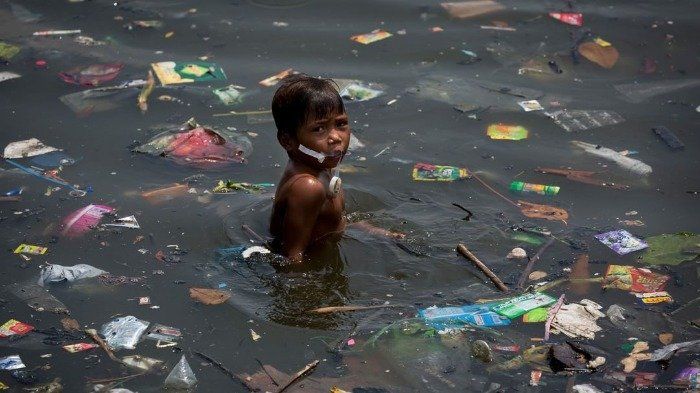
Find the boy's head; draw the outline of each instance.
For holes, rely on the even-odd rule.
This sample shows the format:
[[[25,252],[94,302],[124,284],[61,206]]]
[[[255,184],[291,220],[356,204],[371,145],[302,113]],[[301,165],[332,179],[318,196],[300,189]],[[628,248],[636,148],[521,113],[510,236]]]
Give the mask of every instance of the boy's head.
[[[293,159],[298,154],[299,144],[318,152],[328,155],[336,155],[340,150],[344,155],[349,143],[350,131],[344,105],[337,88],[331,80],[313,77],[302,74],[296,74],[283,79],[273,98],[272,105],[272,112],[277,129],[277,134],[279,142],[288,152]]]

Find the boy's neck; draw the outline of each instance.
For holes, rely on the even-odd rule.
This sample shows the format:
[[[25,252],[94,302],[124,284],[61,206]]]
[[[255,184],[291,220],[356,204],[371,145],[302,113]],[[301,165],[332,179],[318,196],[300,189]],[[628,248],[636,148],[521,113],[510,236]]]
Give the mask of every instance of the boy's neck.
[[[330,173],[332,170],[325,168],[320,168],[308,165],[303,162],[295,160],[290,158],[289,162],[293,165],[295,171],[310,174],[316,177],[323,173]]]

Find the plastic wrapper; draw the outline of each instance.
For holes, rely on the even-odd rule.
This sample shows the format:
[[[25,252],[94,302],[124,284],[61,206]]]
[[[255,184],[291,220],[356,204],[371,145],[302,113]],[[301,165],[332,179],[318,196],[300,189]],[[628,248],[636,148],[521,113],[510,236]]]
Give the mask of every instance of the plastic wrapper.
[[[596,235],[594,237],[620,255],[625,255],[631,252],[637,251],[648,247],[648,245],[642,240],[634,236],[625,230],[616,230]]]
[[[556,299],[544,293],[528,293],[491,306],[491,310],[511,319],[516,318],[524,314],[533,309],[550,305],[556,302]]]
[[[9,60],[13,57],[18,53],[20,52],[21,48],[17,46],[9,44],[5,42],[0,41],[0,60],[4,60],[5,61]]]
[[[125,316],[114,320],[103,325],[101,332],[109,346],[114,349],[134,349],[136,344],[138,343],[142,335],[149,326],[149,322],[144,321],[132,316]]]
[[[432,327],[441,331],[461,328],[465,325],[484,326],[488,327],[509,325],[511,320],[490,310],[491,304],[481,304],[479,305],[467,305],[456,307],[432,307],[420,310],[418,316],[424,319]]]
[[[95,205],[91,204],[83,208],[75,211],[69,215],[63,220],[61,234],[69,238],[73,238],[81,236],[97,225],[105,214],[112,213],[115,209],[109,206],[101,205]]]
[[[183,354],[180,360],[166,378],[164,384],[164,388],[175,389],[190,389],[197,383],[197,379],[193,372],[184,355]]]
[[[30,139],[12,142],[6,146],[3,152],[3,157],[13,159],[17,158],[32,157],[60,150],[54,147],[44,145],[41,141],[35,138],[30,138]]]
[[[14,370],[26,367],[25,366],[19,355],[12,355],[0,358],[0,369],[5,370]]]
[[[96,277],[107,272],[105,271],[86,264],[79,264],[74,266],[48,265],[42,269],[37,284],[43,286],[48,283],[55,282],[60,282],[64,281],[73,282],[77,280]]]
[[[604,288],[608,288],[612,287],[637,293],[645,293],[663,291],[667,282],[671,279],[669,276],[656,273],[644,268],[636,268],[631,266],[617,265],[609,265],[604,278]]]
[[[117,76],[124,66],[124,64],[114,63],[108,64],[97,64],[84,67],[77,67],[67,71],[58,74],[61,79],[68,83],[77,84],[87,86],[97,86],[102,83],[109,81],[117,77]]]
[[[365,45],[388,38],[392,36],[392,34],[386,31],[381,30],[377,29],[369,33],[351,36],[350,39],[354,41]]]
[[[573,392],[580,393],[600,393],[604,392],[591,384],[579,384],[573,386]]]
[[[128,366],[141,371],[148,372],[155,368],[160,366],[164,361],[148,357],[137,355],[130,355],[122,358],[122,362]]]
[[[696,389],[700,388],[700,367],[687,367],[674,377],[673,382],[674,385],[684,386],[692,389]]]
[[[564,110],[544,113],[553,120],[553,121],[567,132],[580,131],[618,124],[626,120],[616,112],[604,110]]]
[[[357,80],[345,79],[332,79],[337,85],[340,96],[346,101],[366,101],[377,97],[383,94],[386,88],[384,85],[370,82],[369,83]]]
[[[508,84],[490,82],[476,78],[472,79],[456,78],[452,76],[433,74],[417,82],[416,86],[408,88],[407,92],[414,94],[420,98],[434,100],[456,106],[471,103],[478,102],[480,107],[492,110],[502,110],[509,111],[517,108],[518,102],[535,99],[544,102],[558,101],[563,104],[571,100],[565,97],[546,94],[542,91]]]
[[[91,89],[64,95],[58,98],[62,103],[66,105],[76,114],[80,116],[86,116],[94,113],[106,111],[117,108],[122,104],[135,100],[140,90],[136,87],[114,87],[112,88],[105,88]]]
[[[416,163],[413,169],[412,176],[414,181],[452,181],[465,179],[470,177],[468,170],[465,168],[461,168],[453,166],[435,165],[424,163]]]
[[[673,80],[667,80],[644,82],[640,83],[636,81],[632,83],[614,85],[614,88],[620,93],[629,101],[633,103],[640,103],[650,98],[660,95],[666,94],[683,89],[700,86],[700,79],[677,79]]]
[[[151,65],[162,85],[186,83],[198,82],[202,81],[209,82],[213,81],[226,80],[226,75],[221,67],[213,63],[199,61],[189,62],[184,62],[164,61],[166,62],[152,63]]]

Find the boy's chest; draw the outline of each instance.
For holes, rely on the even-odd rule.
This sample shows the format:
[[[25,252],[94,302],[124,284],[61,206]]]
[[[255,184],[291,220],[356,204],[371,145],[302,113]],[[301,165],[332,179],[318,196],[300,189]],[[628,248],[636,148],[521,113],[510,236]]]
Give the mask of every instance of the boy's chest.
[[[328,198],[326,199],[317,219],[314,232],[321,234],[337,230],[343,225],[344,197],[342,191],[339,195],[333,198]]]

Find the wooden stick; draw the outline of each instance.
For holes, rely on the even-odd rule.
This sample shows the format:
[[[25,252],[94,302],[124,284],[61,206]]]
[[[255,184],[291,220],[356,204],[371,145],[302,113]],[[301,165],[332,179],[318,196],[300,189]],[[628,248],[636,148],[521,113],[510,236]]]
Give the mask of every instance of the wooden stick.
[[[19,196],[0,196],[0,201],[3,202],[16,202],[21,200],[21,197]]]
[[[247,224],[243,224],[241,227],[244,231],[248,233],[248,235],[254,238],[261,243],[265,243],[265,239],[257,233],[249,226]]]
[[[95,329],[86,329],[85,331],[92,339],[94,341],[105,351],[112,360],[121,363],[123,362],[115,356],[113,352],[105,342],[99,336]]]
[[[279,384],[268,371],[264,364],[259,360],[260,359],[255,358],[256,361],[259,365],[265,374],[268,376],[275,386],[279,386]]]
[[[275,392],[277,393],[281,393],[298,380],[306,374],[312,372],[317,366],[320,360],[315,360],[296,373],[284,384]]]
[[[565,294],[562,294],[559,298],[555,305],[549,309],[549,314],[547,320],[545,324],[544,341],[548,341],[549,340],[551,325],[556,315],[562,306],[565,299]]]
[[[143,114],[148,110],[148,98],[152,92],[154,88],[155,84],[155,80],[153,74],[150,69],[148,72],[146,85],[143,87],[137,98],[137,105]]]
[[[271,113],[271,110],[260,110],[256,111],[249,111],[241,112],[231,111],[227,113],[214,114],[212,115],[213,117],[232,116],[249,115],[258,114],[264,114]]]
[[[203,353],[195,350],[194,354],[195,354],[202,358],[211,363],[231,378],[238,382],[241,382],[239,378],[231,371],[222,364]]]
[[[535,263],[540,257],[542,254],[555,240],[554,238],[550,238],[538,251],[530,260],[526,266],[517,284],[517,289],[522,289],[525,281],[529,275]]]
[[[359,311],[372,309],[387,308],[394,307],[397,305],[386,304],[388,305],[381,305],[365,306],[359,305],[337,306],[323,307],[311,310],[311,312],[319,314],[323,314],[339,312],[346,312]]]
[[[498,289],[504,292],[508,292],[509,290],[507,286],[482,262],[472,253],[468,250],[466,246],[462,244],[458,244],[457,249],[459,253],[470,261],[475,266],[485,274],[495,285]]]
[[[141,373],[129,375],[121,377],[110,378],[102,379],[93,379],[87,378],[87,379],[89,383],[98,384],[111,383],[113,382],[124,381],[138,377],[146,374],[145,372]]]

